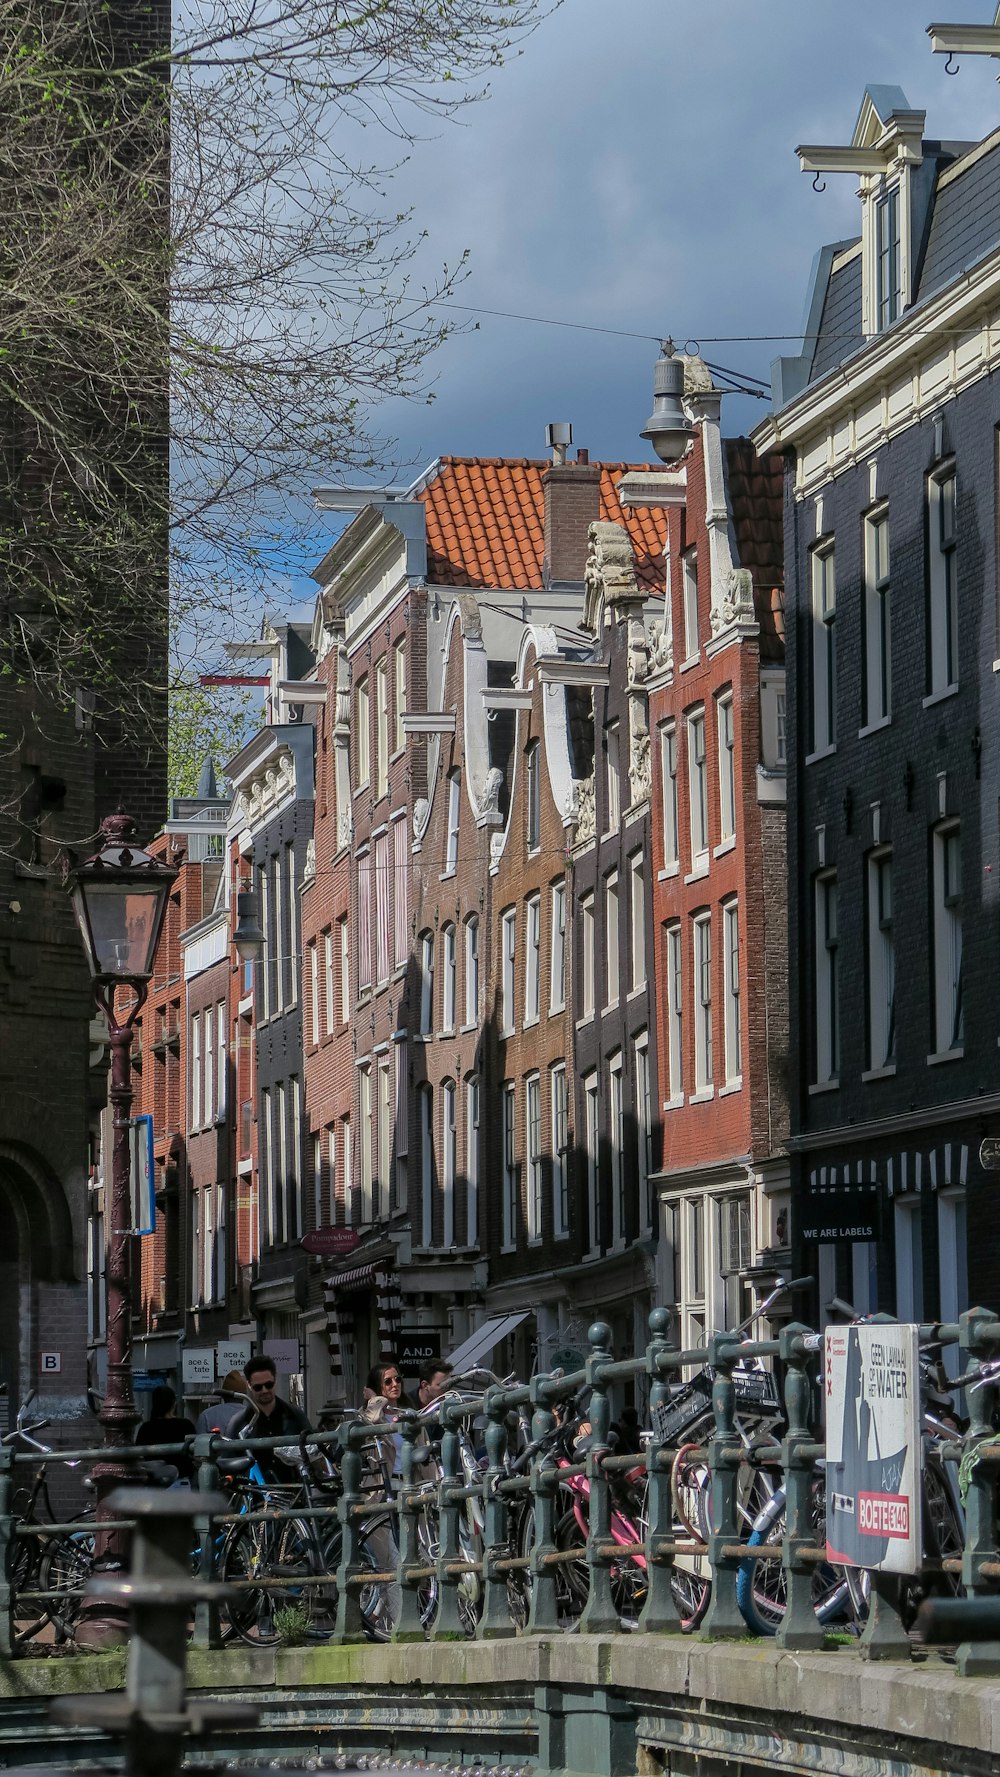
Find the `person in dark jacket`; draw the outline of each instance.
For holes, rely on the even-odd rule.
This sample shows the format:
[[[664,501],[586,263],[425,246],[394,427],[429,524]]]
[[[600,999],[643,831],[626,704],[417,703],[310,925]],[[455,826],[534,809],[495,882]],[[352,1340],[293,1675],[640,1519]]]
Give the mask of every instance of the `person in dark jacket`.
[[[167,1385],[159,1385],[151,1392],[150,1417],[138,1429],[135,1442],[142,1446],[178,1444],[186,1437],[195,1435],[195,1426],[191,1421],[176,1414],[176,1392]],[[194,1462],[189,1452],[182,1452],[171,1458],[151,1462],[147,1465],[151,1478],[165,1483],[176,1478],[190,1482],[194,1474]],[[177,1472],[171,1477],[167,1471],[172,1468]]]
[[[276,1393],[276,1367],[273,1359],[261,1353],[247,1360],[244,1371],[257,1417],[249,1436],[270,1437],[287,1436],[288,1445],[298,1444],[303,1435],[312,1429],[305,1414]],[[257,1460],[266,1479],[273,1482],[290,1480],[290,1471],[273,1450],[259,1453]]]

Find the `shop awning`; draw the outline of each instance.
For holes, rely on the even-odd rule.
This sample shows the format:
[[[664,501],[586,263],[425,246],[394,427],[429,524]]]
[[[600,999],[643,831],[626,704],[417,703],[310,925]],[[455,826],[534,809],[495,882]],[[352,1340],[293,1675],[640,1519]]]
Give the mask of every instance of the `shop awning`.
[[[447,1360],[455,1371],[460,1374],[474,1368],[529,1316],[529,1309],[504,1315],[493,1316],[486,1321],[462,1344],[450,1353]]]
[[[329,1274],[325,1281],[326,1292],[347,1291],[356,1291],[375,1284],[378,1273],[384,1269],[384,1263],[380,1266],[375,1260],[366,1264],[358,1265],[342,1272]]]

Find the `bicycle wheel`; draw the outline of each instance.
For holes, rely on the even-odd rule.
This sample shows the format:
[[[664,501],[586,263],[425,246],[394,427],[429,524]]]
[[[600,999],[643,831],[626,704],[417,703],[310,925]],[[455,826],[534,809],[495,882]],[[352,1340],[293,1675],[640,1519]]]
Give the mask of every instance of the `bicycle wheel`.
[[[303,1521],[291,1520],[281,1523],[234,1524],[222,1547],[219,1579],[237,1588],[237,1594],[224,1609],[231,1631],[251,1645],[273,1645],[282,1638],[281,1613],[297,1606],[311,1619],[314,1602],[308,1576],[316,1572],[314,1549],[308,1526]]]
[[[39,1592],[42,1588],[41,1567],[45,1544],[42,1539],[17,1537],[14,1547],[11,1581],[14,1603],[14,1632],[17,1645],[22,1645],[30,1641],[46,1626],[50,1619],[46,1601],[38,1597],[23,1597],[26,1592]]]
[[[784,1568],[779,1560],[741,1562],[736,1589],[738,1607],[752,1633],[765,1636],[775,1635],[787,1608],[787,1588]],[[812,1606],[818,1621],[823,1625],[853,1615],[851,1592],[844,1569],[825,1562],[814,1567],[812,1578]],[[785,1535],[786,1521],[786,1503],[784,1490],[777,1490],[759,1514],[747,1542],[749,1547],[780,1547]],[[818,1477],[811,1483],[810,1512],[812,1531],[818,1543],[825,1542],[825,1494],[822,1481]]]
[[[402,1589],[399,1580],[395,1579],[374,1579],[362,1584],[359,1594],[359,1605],[366,1634],[373,1640],[383,1642],[390,1640],[399,1623],[402,1607]],[[364,1532],[360,1547],[362,1563],[374,1574],[395,1573],[398,1567],[399,1551],[393,1521],[389,1517],[372,1525]],[[426,1592],[421,1588],[421,1623],[426,1630],[436,1611],[436,1582],[430,1581]],[[429,1565],[436,1558],[421,1529],[421,1564]]]
[[[557,1621],[561,1629],[568,1630],[577,1626],[589,1596],[589,1572],[586,1559],[586,1531],[579,1521],[573,1504],[569,1504],[558,1516],[554,1528],[554,1539],[557,1550],[568,1552],[579,1550],[580,1554],[573,1559],[560,1562],[556,1567],[556,1591]]]
[[[63,1532],[45,1541],[37,1576],[38,1589],[45,1594],[44,1607],[48,1618],[53,1623],[58,1641],[72,1639],[83,1602],[82,1594],[93,1571],[95,1541],[93,1524],[88,1524],[79,1530]]]

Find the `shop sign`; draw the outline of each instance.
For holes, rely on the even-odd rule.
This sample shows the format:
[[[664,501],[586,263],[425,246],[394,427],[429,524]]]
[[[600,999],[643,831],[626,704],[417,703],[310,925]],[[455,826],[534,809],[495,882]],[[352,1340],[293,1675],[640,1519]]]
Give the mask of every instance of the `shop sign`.
[[[196,1348],[184,1347],[182,1354],[182,1379],[185,1384],[213,1385],[215,1378],[215,1347]]]
[[[313,1255],[325,1257],[345,1256],[354,1252],[360,1241],[360,1235],[356,1230],[341,1226],[329,1226],[309,1232],[301,1239],[301,1246],[307,1252]]]
[[[296,1375],[300,1369],[300,1351],[298,1339],[265,1339],[263,1346],[264,1355],[273,1359],[278,1376]]]
[[[219,1342],[216,1347],[216,1357],[217,1373],[220,1379],[233,1370],[242,1370],[252,1353],[252,1341],[247,1338],[239,1340],[228,1340]]]
[[[824,1242],[870,1242],[880,1239],[880,1190],[877,1184],[845,1187],[807,1195],[801,1203],[799,1233],[802,1240]]]
[[[425,1362],[441,1358],[441,1335],[439,1331],[419,1329],[401,1329],[396,1338],[397,1362],[400,1367],[410,1373],[414,1372]]]

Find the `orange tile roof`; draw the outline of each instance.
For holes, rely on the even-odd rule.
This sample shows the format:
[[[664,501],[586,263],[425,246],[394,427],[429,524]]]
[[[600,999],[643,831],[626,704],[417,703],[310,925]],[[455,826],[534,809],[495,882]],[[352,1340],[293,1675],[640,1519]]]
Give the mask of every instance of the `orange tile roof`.
[[[551,464],[545,460],[442,457],[433,478],[418,495],[426,507],[428,558],[427,578],[433,584],[520,590],[541,589],[544,547],[544,502],[543,477]],[[649,464],[600,463],[600,519],[624,524],[633,542],[639,583],[650,590],[661,590],[664,582],[663,549],[667,534],[666,511],[654,508],[622,508],[615,486],[629,469],[649,470]]]

